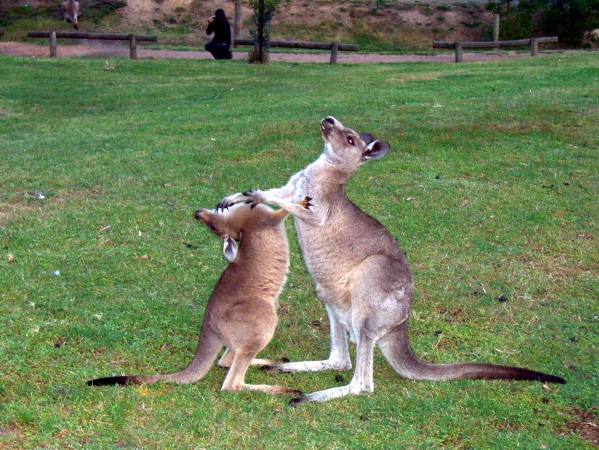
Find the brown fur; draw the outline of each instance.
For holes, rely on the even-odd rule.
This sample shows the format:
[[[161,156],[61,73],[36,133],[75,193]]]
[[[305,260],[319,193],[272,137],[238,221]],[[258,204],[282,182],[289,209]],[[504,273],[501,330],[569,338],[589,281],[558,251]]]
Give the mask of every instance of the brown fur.
[[[165,380],[183,384],[196,382],[203,378],[213,364],[221,348],[226,346],[226,352],[217,363],[222,367],[230,367],[221,389],[227,391],[255,390],[273,394],[296,393],[300,391],[269,385],[251,385],[244,382],[245,373],[250,365],[275,364],[283,360],[254,359],[259,352],[266,347],[272,338],[277,324],[277,301],[284,284],[289,263],[288,245],[283,222],[288,213],[284,210],[274,211],[264,205],[238,205],[225,214],[216,214],[213,210],[200,209],[195,212],[195,217],[209,227],[213,233],[223,239],[223,253],[230,263],[219,279],[207,304],[196,354],[189,366],[180,372],[166,375],[142,375],[109,377],[88,381],[88,385],[141,384],[152,384],[159,380]]]

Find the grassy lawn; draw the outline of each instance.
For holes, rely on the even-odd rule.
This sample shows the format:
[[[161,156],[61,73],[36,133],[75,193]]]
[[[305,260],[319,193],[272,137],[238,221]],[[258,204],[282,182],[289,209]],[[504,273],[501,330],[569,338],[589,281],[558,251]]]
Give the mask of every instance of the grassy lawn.
[[[592,441],[582,439],[598,426],[599,352],[599,58],[591,52],[487,63],[354,65],[296,64],[249,65],[242,61],[120,60],[120,71],[104,71],[104,60],[0,57],[0,448],[8,448],[316,448],[501,448],[552,449],[593,448]],[[219,240],[191,217],[195,208],[212,207],[224,196],[250,187],[276,188],[321,153],[319,119],[331,114],[359,132],[368,131],[388,141],[393,149],[385,158],[366,165],[348,183],[349,198],[388,227],[407,254],[416,279],[416,297],[411,322],[411,341],[417,356],[432,362],[475,361],[524,366],[567,378],[567,385],[493,381],[417,382],[400,379],[376,352],[374,393],[291,409],[287,398],[255,393],[220,393],[224,370],[214,367],[203,381],[189,387],[163,383],[139,387],[87,388],[85,381],[99,376],[177,371],[193,356],[206,301],[225,264]],[[279,327],[264,356],[296,360],[326,358],[329,346],[326,313],[316,298],[295,237],[292,220],[286,220],[293,255],[287,285],[282,294]],[[309,392],[347,383],[352,373],[268,374],[250,368],[247,382],[285,385]]]

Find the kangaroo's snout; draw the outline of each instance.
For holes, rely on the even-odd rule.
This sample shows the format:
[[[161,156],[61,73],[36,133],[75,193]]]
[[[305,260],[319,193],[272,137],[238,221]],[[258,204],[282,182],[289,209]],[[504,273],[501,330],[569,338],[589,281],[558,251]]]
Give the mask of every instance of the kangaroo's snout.
[[[328,117],[327,117],[321,121],[321,132],[323,136],[324,139],[328,138],[335,128],[336,124],[340,125],[340,124],[334,117],[330,116]]]
[[[321,121],[321,128],[323,132],[325,131],[329,131],[334,127],[336,123],[338,123],[334,117],[330,116],[328,117],[327,117]]]
[[[194,216],[196,220],[201,220],[201,217],[205,209],[199,209],[194,212]]]

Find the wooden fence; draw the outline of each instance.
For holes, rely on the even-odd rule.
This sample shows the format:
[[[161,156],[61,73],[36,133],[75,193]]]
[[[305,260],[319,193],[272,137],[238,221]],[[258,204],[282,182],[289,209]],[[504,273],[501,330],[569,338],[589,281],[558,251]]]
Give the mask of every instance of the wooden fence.
[[[355,44],[323,43],[325,42],[294,41],[270,40],[270,47],[291,48],[327,50],[331,50],[330,64],[336,64],[337,60],[338,51],[359,51],[359,45]],[[234,38],[234,45],[241,45],[254,46],[255,44],[254,39],[246,39]]]
[[[540,38],[535,38],[518,40],[486,42],[465,42],[459,41],[455,42],[439,41],[433,41],[433,48],[442,49],[455,49],[455,62],[458,63],[462,62],[462,49],[467,48],[498,48],[503,47],[526,46],[530,45],[531,51],[531,56],[538,56],[538,44],[549,43],[554,43],[558,42],[558,37],[542,37]]]
[[[57,38],[80,39],[113,40],[129,41],[130,53],[130,59],[135,60],[137,59],[137,42],[142,41],[157,41],[157,37],[149,35],[117,34],[91,33],[82,32],[38,31],[28,31],[28,37],[33,38],[49,38],[50,53],[50,57],[57,57]]]

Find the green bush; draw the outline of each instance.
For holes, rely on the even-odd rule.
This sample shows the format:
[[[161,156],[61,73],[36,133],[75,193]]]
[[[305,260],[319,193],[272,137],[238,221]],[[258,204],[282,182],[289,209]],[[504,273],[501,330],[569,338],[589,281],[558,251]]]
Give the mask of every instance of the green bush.
[[[510,8],[507,0],[500,0],[487,2],[486,9],[492,12],[502,14],[502,20],[500,28],[500,39],[515,39],[534,36],[539,33],[550,36],[558,36],[561,43],[580,45],[585,31],[599,27],[599,0],[522,0],[515,6],[510,4]]]
[[[502,13],[499,31],[499,40],[511,40],[531,38],[534,34],[533,17],[532,12],[517,10],[510,13],[511,14]],[[485,30],[485,36],[490,40],[492,37],[493,30],[491,25],[489,25],[487,30]]]
[[[541,29],[549,35],[558,35],[560,42],[581,45],[584,31],[590,30],[599,27],[599,0],[548,0],[541,15],[539,24]]]

